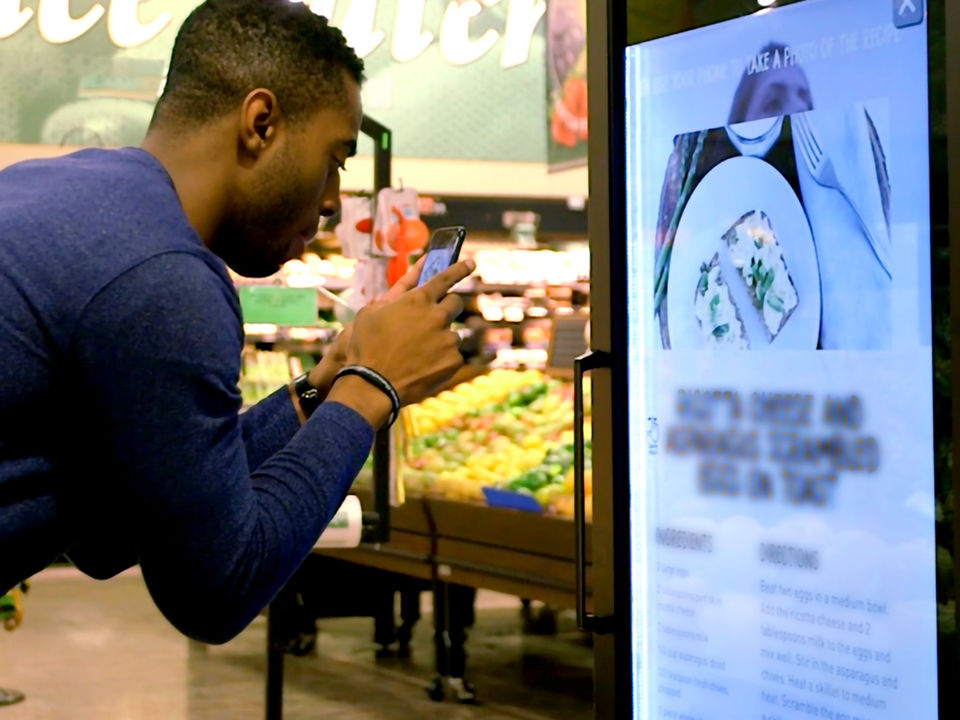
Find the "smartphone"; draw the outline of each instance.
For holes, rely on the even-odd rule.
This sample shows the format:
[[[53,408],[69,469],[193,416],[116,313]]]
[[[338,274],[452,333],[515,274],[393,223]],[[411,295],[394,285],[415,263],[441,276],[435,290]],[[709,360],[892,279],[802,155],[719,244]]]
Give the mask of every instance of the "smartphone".
[[[421,271],[418,286],[422,285],[457,261],[465,238],[466,229],[462,226],[454,226],[436,229],[430,239],[425,251],[425,261]]]

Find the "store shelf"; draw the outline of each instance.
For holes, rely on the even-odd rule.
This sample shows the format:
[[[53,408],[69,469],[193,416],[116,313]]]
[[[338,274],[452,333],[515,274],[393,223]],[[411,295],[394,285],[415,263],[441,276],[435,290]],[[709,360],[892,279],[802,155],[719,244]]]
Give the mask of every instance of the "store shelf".
[[[527,599],[533,599],[564,607],[575,607],[574,565],[572,561],[562,561],[537,554],[469,542],[440,538],[434,559],[439,575],[445,582],[492,590]],[[591,572],[588,566],[587,578],[589,587]]]
[[[433,545],[430,537],[399,531],[392,531],[390,543],[373,546],[362,546],[358,549],[314,551],[321,554],[365,566],[398,573],[423,580],[432,580],[434,576],[433,558]]]
[[[501,293],[501,294],[512,293],[522,294],[526,290],[532,288],[569,288],[576,292],[589,295],[590,287],[588,282],[558,283],[543,281],[542,282],[520,283],[492,283],[478,282],[458,285],[454,288],[455,292],[462,294]]]
[[[566,561],[573,562],[573,522],[569,519],[551,515],[532,513],[448,500],[428,498],[424,500],[435,524],[438,537],[463,540],[471,543],[493,547],[505,547],[526,553],[555,558]],[[588,556],[592,549],[588,540],[587,548]]]
[[[573,523],[568,519],[440,499],[415,497],[391,512],[391,533],[389,542],[347,550],[323,550],[319,553],[370,567],[402,573],[410,576],[493,590],[564,607],[573,607],[575,602],[573,550]],[[373,505],[370,493],[358,492],[361,502],[366,508]],[[587,550],[588,562],[592,552],[588,525]],[[588,590],[590,585],[591,569],[588,564]]]
[[[266,344],[292,352],[313,355],[323,355],[330,346],[330,342],[322,343],[310,343],[287,339],[261,339],[254,337],[246,339],[246,344]]]
[[[363,545],[356,549],[332,550],[319,550],[315,552],[365,566],[398,573],[430,581],[434,576],[433,558],[435,543],[422,498],[411,498],[402,506],[391,509],[390,542],[382,544]],[[367,509],[373,509],[372,495],[365,491],[357,491],[362,506]]]
[[[304,352],[323,352],[335,338],[340,328],[320,325],[306,326],[293,326],[257,325],[245,324],[245,344],[266,344],[279,345]]]

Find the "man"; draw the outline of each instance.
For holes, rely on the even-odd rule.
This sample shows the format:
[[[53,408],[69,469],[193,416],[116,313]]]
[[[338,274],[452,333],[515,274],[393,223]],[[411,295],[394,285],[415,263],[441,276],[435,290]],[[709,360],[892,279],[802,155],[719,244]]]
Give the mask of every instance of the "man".
[[[460,301],[446,292],[473,269],[463,262],[416,290],[416,269],[402,280],[385,301],[364,310],[308,380],[325,400],[314,409],[309,387],[283,388],[241,416],[237,384],[243,337],[239,305],[224,263],[245,276],[267,276],[301,252],[322,216],[338,211],[339,171],[354,151],[361,117],[362,63],[326,20],[287,0],[209,0],[188,16],[175,41],[167,82],[141,148],[86,150],[61,159],[21,163],[0,174],[0,590],[6,590],[65,552],[83,572],[104,579],[138,562],[159,610],[183,633],[205,642],[225,642],[245,627],[295,571],[342,500],[371,446],[373,432],[391,416],[396,404],[419,401],[448,379],[462,362],[449,323],[462,310]],[[359,374],[336,376],[343,364],[360,367]]]

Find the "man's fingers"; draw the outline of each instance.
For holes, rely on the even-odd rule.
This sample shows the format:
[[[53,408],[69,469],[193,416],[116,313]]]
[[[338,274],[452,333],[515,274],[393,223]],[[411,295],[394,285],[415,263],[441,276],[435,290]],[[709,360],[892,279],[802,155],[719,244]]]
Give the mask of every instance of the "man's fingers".
[[[448,294],[442,299],[438,305],[444,312],[446,318],[444,324],[448,325],[454,321],[463,311],[464,304],[463,300],[460,296],[453,294]]]
[[[417,286],[425,257],[423,256],[381,297],[380,301],[387,302],[392,301],[397,299],[405,293]]]
[[[430,302],[437,303],[448,293],[453,286],[471,274],[475,268],[475,263],[471,260],[465,260],[455,264],[439,273],[420,288],[425,292]]]
[[[453,330],[449,331],[451,333],[453,346],[456,350],[458,357],[460,353],[459,349],[462,341],[462,339],[459,333]],[[457,367],[463,364],[463,360],[462,356],[455,358],[455,363]]]
[[[344,327],[336,337],[330,349],[335,351],[338,356],[345,357],[352,335],[353,323],[351,322]]]

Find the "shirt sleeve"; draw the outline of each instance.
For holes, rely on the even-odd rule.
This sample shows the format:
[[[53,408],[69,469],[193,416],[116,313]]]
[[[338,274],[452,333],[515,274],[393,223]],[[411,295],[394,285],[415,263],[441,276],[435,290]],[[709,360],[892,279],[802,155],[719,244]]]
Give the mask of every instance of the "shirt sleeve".
[[[280,388],[240,415],[241,431],[246,450],[248,465],[253,470],[259,468],[262,463],[284,447],[300,428],[300,422],[292,403],[289,388],[285,386]]]
[[[241,414],[240,421],[249,469],[256,470],[267,459],[287,445],[300,427],[300,422],[292,405],[288,389],[284,386]],[[86,574],[97,579],[108,579],[138,563],[134,549],[127,543],[118,541],[116,527],[98,525],[89,529],[81,540],[72,546],[67,555],[76,567]]]
[[[186,253],[171,253],[150,259],[113,280],[84,309],[71,346],[84,400],[89,450],[103,468],[88,497],[117,515],[114,519],[136,551],[148,589],[160,610],[183,634],[207,642],[225,642],[242,630],[262,609],[298,567],[345,496],[372,443],[373,431],[363,417],[341,404],[326,402],[277,452],[255,451],[252,463],[239,413],[241,402],[237,386],[242,341],[237,304],[233,291],[202,258]]]

